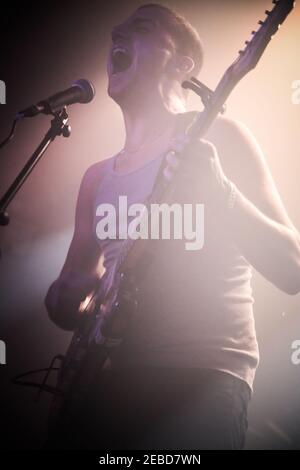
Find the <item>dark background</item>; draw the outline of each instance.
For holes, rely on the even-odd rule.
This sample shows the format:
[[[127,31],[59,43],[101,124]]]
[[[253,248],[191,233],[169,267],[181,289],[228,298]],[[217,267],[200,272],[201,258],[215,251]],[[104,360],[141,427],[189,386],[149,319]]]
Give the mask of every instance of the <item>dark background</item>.
[[[24,371],[47,366],[53,354],[65,351],[70,335],[58,330],[48,319],[42,302],[48,287],[57,275],[62,264],[71,235],[76,197],[82,173],[90,164],[111,154],[121,145],[123,133],[120,112],[106,97],[105,62],[111,26],[122,19],[143,1],[67,2],[1,2],[0,61],[0,78],[7,84],[7,105],[0,105],[0,141],[8,134],[15,112],[67,87],[78,78],[88,78],[96,84],[97,97],[89,106],[77,105],[69,109],[72,132],[70,139],[58,138],[10,206],[11,225],[0,231],[2,253],[1,270],[0,339],[7,343],[7,365],[0,367],[0,448],[39,448],[44,440],[49,397],[45,395],[39,403],[32,403],[36,390],[14,387],[10,381],[13,376]],[[256,318],[261,357],[249,419],[248,448],[300,449],[300,368],[291,364],[291,342],[299,337],[299,296],[290,297],[278,291],[256,275],[254,281]],[[293,219],[299,229],[299,109],[292,108],[289,102],[291,80],[300,79],[299,60],[299,39],[294,20],[282,31],[282,43],[274,42],[255,75],[246,80],[232,100],[231,114],[251,125],[267,153],[273,174]],[[268,1],[178,1],[164,2],[176,7],[201,29],[207,45],[207,64],[203,74],[209,85],[215,84],[224,70],[266,7],[270,6]],[[21,123],[13,142],[0,152],[0,185],[2,194],[43,136],[49,125],[49,117],[41,116]],[[286,70],[286,82],[271,82],[275,76],[279,81],[282,70]],[[285,136],[280,135],[285,125]],[[276,123],[270,122],[272,114]]]

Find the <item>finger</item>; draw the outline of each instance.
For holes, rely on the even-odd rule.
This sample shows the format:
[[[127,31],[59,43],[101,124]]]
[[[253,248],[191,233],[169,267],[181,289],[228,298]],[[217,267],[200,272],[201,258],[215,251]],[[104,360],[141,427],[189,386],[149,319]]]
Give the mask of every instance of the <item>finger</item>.
[[[178,167],[179,163],[179,159],[175,151],[174,150],[169,152],[168,153],[166,156],[166,160],[169,165],[173,168],[176,169]]]
[[[164,178],[168,181],[171,181],[172,180],[174,176],[174,172],[172,170],[169,166],[166,166],[163,171]]]
[[[190,141],[189,137],[185,134],[180,134],[180,135],[172,139],[170,143],[170,148],[174,150],[175,152],[180,153],[189,145]]]

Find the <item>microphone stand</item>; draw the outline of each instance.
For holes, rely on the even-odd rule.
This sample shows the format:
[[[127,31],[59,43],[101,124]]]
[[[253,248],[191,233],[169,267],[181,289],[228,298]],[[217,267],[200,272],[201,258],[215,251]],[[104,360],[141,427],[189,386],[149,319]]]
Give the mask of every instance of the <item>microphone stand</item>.
[[[69,137],[71,133],[71,128],[68,124],[68,118],[67,109],[66,107],[52,114],[54,117],[51,122],[51,126],[47,132],[39,145],[3,196],[0,200],[0,225],[3,226],[8,225],[10,220],[6,209],[24,183],[29,175],[53,141],[54,141],[57,136]]]

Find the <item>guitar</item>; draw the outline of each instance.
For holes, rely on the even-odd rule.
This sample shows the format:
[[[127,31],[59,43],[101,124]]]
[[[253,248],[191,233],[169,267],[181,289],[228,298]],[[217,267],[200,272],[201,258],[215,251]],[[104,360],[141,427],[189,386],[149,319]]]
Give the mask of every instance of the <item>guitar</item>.
[[[64,404],[72,402],[81,397],[99,374],[108,358],[119,348],[137,313],[138,302],[137,297],[139,273],[146,268],[153,255],[151,251],[151,244],[149,240],[135,240],[128,238],[124,243],[123,248],[114,266],[113,281],[108,289],[103,281],[100,287],[90,300],[81,315],[80,320],[64,359],[58,375],[57,389],[52,408],[52,416],[59,414]],[[247,41],[244,49],[240,51],[237,58],[226,71],[217,86],[214,92],[210,95],[203,112],[197,114],[190,126],[186,129],[186,133],[190,139],[202,138],[223,107],[226,100],[239,81],[256,66],[268,44],[295,5],[293,0],[273,0],[273,11],[266,11],[266,19],[258,22],[260,26],[257,31],[253,31],[251,40]],[[148,211],[145,211],[145,217],[151,217],[151,207],[153,203],[160,203],[170,198],[176,184],[176,179],[168,183],[163,176],[163,163],[151,194],[147,201]],[[176,173],[180,175],[180,163]]]

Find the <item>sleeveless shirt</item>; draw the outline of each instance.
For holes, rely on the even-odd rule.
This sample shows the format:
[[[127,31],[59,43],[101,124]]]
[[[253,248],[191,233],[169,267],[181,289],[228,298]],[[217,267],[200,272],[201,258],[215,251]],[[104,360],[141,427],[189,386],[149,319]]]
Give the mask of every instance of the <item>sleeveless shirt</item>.
[[[253,301],[251,285],[251,268],[228,233],[218,220],[206,209],[204,213],[204,244],[202,250],[190,251],[184,249],[183,240],[155,240],[156,246],[154,258],[147,269],[139,287],[138,304],[138,313],[127,337],[122,346],[118,361],[121,366],[144,366],[216,369],[230,374],[246,382],[251,389],[259,358],[253,313]],[[134,203],[143,203],[151,193],[161,163],[164,156],[160,155],[138,169],[128,172],[119,172],[115,170],[115,157],[111,157],[103,161],[101,178],[96,191],[93,210],[94,216],[93,229],[102,253],[107,283],[112,282],[114,264],[122,248],[124,239],[99,239],[96,234],[97,224],[102,217],[96,214],[100,204],[111,204],[116,210],[116,218],[117,224],[121,223],[118,217],[119,196],[127,196],[128,206]],[[128,224],[132,217],[127,217]]]

